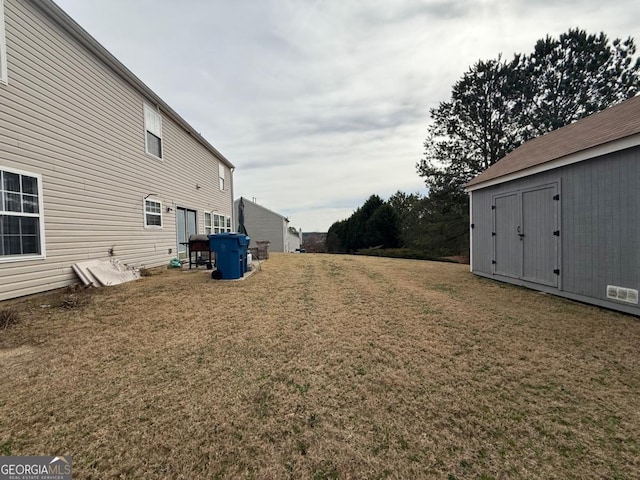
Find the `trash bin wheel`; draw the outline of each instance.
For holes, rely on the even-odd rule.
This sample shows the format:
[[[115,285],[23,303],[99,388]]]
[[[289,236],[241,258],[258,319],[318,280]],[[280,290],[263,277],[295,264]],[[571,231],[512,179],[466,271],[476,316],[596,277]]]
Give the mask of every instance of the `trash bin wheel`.
[[[211,278],[215,280],[219,280],[222,279],[222,272],[218,269],[211,273]]]

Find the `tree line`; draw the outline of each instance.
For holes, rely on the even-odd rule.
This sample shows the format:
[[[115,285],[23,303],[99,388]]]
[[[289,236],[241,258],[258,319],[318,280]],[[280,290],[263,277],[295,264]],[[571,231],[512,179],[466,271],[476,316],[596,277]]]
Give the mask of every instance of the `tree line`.
[[[456,213],[449,210],[449,205],[438,195],[423,196],[418,193],[409,194],[399,191],[384,202],[378,195],[373,195],[347,219],[336,222],[330,227],[327,236],[326,245],[328,253],[354,253],[360,250],[375,248],[390,249],[403,248],[408,255],[421,253],[428,257],[440,257],[460,254],[468,247],[465,243],[467,225],[468,213],[465,209]]]
[[[386,201],[374,194],[348,219],[332,224],[327,239],[328,251],[350,251],[377,246],[388,248],[402,247],[424,251],[434,256],[468,253],[468,198],[463,186],[475,176],[492,165],[526,141],[571,123],[636,95],[640,88],[640,59],[636,58],[636,45],[632,38],[610,40],[604,33],[592,34],[576,27],[556,38],[548,35],[537,41],[530,54],[516,54],[510,59],[497,58],[479,61],[469,68],[453,86],[450,99],[431,109],[423,157],[416,165],[418,175],[424,179],[428,192],[426,196],[398,192]]]

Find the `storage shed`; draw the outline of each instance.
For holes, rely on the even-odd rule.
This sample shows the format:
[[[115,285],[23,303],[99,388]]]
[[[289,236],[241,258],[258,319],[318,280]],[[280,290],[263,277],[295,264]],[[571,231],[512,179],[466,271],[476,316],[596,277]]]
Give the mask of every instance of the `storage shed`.
[[[633,314],[640,315],[638,292],[640,283],[640,97],[636,97],[525,143],[469,182],[465,187],[470,195],[471,271],[478,275]]]

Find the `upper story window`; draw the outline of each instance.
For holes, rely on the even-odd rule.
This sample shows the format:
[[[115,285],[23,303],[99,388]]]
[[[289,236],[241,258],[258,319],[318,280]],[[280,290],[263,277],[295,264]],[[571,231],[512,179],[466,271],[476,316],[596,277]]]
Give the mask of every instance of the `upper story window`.
[[[145,199],[145,227],[162,227],[162,207],[161,202],[151,199]]]
[[[5,25],[4,14],[4,0],[0,0],[0,83],[6,84],[8,80],[7,58],[6,51]]]
[[[23,172],[4,169],[0,169],[0,262],[33,258],[40,258],[44,256],[44,235],[43,228],[44,222],[42,210],[42,188],[40,176]]]
[[[162,159],[163,152],[162,137],[162,118],[158,111],[155,110],[145,104],[144,109],[145,139],[145,143],[146,153],[158,158]]]
[[[221,191],[224,191],[225,187],[225,169],[223,164],[219,162],[219,187]]]

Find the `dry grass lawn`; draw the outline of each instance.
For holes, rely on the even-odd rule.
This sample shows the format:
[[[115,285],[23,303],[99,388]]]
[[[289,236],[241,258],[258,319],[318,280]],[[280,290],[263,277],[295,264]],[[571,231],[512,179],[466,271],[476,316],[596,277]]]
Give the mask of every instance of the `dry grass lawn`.
[[[49,294],[13,302],[21,323],[0,333],[0,454],[72,454],[75,478],[151,478],[361,479],[384,478],[495,479],[640,478],[640,323],[639,319],[475,277],[462,265],[363,257],[274,254],[255,275],[242,282],[211,281],[207,272],[166,271],[130,284],[64,297]]]

